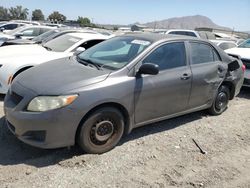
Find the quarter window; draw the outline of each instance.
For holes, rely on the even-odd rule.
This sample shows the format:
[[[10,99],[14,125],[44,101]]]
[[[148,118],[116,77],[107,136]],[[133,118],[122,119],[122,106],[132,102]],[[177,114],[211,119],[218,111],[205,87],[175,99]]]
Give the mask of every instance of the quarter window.
[[[174,68],[184,66],[186,65],[186,58],[185,47],[183,42],[176,42],[174,43],[170,43],[163,45],[159,47],[155,50],[148,56],[144,59],[142,63],[153,63],[158,65],[159,66],[159,70],[162,70]]]
[[[201,43],[190,43],[191,51],[191,60],[192,64],[197,64],[206,63],[210,62],[219,61],[220,59],[217,53],[208,45]]]

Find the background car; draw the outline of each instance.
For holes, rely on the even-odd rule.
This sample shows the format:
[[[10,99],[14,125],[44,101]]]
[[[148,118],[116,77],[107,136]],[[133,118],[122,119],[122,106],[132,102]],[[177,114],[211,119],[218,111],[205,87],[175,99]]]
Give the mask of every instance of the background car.
[[[3,22],[0,26],[0,32],[5,32],[5,33],[9,31],[13,30],[19,27],[26,25],[25,23],[21,23],[11,22]]]
[[[230,57],[222,50],[210,42],[191,37],[187,37],[172,35],[144,34],[131,34],[112,38],[88,49],[77,56],[55,60],[35,67],[19,75],[14,81],[5,98],[4,107],[8,127],[19,139],[28,144],[42,148],[55,148],[74,145],[76,142],[86,153],[101,153],[106,152],[114,148],[124,134],[130,133],[133,128],[200,110],[208,109],[211,114],[218,115],[226,111],[229,100],[239,93],[243,80],[243,73],[241,61]]]
[[[218,46],[223,50],[224,50],[237,47],[237,44],[235,42],[231,41],[216,40],[213,40],[213,44],[214,43]]]
[[[87,32],[88,33],[80,32],[70,33],[62,35],[41,45],[36,44],[30,45],[18,45],[4,46],[0,48],[0,93],[4,95],[7,91],[12,81],[16,76],[30,68],[42,63],[48,62],[49,61],[66,57],[72,56],[75,51],[79,52],[89,48],[102,41],[108,38],[108,37],[100,34],[96,34]]]
[[[245,66],[246,70],[244,76],[244,86],[250,87],[250,39],[247,39],[237,47],[236,48],[232,48],[225,51],[225,52],[234,57],[239,58],[240,58]]]
[[[8,32],[4,34],[0,34],[0,46],[5,42],[9,40],[18,39],[16,38],[25,39],[32,39],[37,36],[42,34],[50,30],[54,29],[53,27],[43,26],[35,26],[31,25],[33,26],[26,26],[20,27],[11,31]]]
[[[65,34],[70,33],[80,32],[87,33],[93,33],[97,34],[99,33],[92,30],[80,29],[62,28],[58,28],[60,29],[53,29],[42,34],[36,37],[31,40],[25,39],[19,39],[9,40],[2,43],[2,46],[13,45],[33,44],[37,44],[44,43],[48,42],[48,41],[58,37]]]
[[[201,38],[199,35],[199,33],[197,31],[184,29],[171,29],[169,30],[165,30],[155,31],[152,33],[165,34],[170,34],[181,35],[194,37]]]

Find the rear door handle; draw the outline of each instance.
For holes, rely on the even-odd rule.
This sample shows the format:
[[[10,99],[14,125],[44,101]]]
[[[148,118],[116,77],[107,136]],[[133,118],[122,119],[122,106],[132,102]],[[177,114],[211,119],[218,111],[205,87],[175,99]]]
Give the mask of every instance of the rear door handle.
[[[186,80],[190,78],[190,75],[188,73],[184,73],[181,77],[181,80]]]

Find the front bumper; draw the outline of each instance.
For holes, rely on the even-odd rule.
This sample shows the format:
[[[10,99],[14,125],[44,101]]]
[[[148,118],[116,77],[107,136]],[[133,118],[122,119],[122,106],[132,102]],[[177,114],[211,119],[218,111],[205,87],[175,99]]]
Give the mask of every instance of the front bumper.
[[[46,149],[63,147],[67,146],[71,146],[75,144],[75,139],[76,131],[82,116],[79,115],[74,109],[69,106],[60,109],[43,112],[29,112],[25,110],[27,105],[32,98],[34,98],[35,94],[15,84],[15,88],[11,89],[7,94],[5,98],[4,105],[4,110],[8,127],[10,130],[17,138],[26,143],[33,146]],[[26,95],[23,94],[26,93]]]

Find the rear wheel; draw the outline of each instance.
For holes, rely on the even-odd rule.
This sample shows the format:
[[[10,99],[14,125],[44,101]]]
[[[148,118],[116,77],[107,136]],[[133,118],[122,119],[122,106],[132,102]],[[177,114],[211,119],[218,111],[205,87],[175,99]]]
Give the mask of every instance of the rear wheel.
[[[214,100],[213,104],[208,110],[208,112],[212,115],[219,115],[224,112],[227,108],[227,107],[229,100],[230,91],[229,91],[228,87],[227,87],[223,85],[218,89],[218,90],[217,94]]]
[[[112,149],[117,145],[121,138],[123,134],[124,130],[124,118],[120,111],[114,108],[110,107],[106,107],[99,109],[91,114],[88,118],[83,124],[80,130],[80,132],[78,138],[78,143],[83,150],[88,153],[100,154],[108,151]]]

